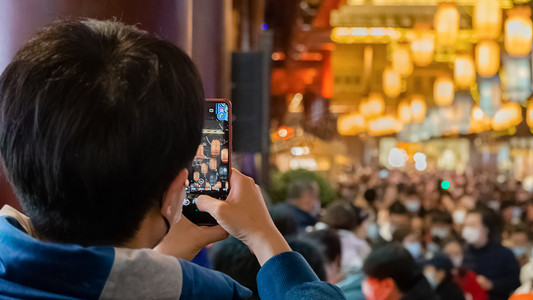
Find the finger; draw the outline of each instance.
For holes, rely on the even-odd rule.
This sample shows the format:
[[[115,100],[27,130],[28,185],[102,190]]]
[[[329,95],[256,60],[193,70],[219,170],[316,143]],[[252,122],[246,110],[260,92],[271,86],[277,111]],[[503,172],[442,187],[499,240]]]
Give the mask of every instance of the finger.
[[[226,239],[229,235],[220,225],[216,225],[218,226],[214,226],[208,227],[202,226],[202,234],[205,239],[207,243],[207,244],[212,243]]]
[[[200,211],[209,213],[211,216],[218,220],[218,210],[219,212],[221,206],[226,205],[223,200],[216,199],[206,195],[202,195],[200,196],[199,196],[196,202],[197,207]]]

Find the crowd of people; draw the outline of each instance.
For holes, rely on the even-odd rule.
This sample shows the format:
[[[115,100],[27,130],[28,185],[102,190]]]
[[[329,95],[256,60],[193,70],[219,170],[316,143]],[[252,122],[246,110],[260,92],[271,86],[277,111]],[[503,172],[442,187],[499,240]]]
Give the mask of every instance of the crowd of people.
[[[416,172],[388,171],[385,177],[382,172],[366,170],[349,185],[341,187],[338,200],[320,210],[319,190],[315,182],[297,179],[289,184],[286,202],[272,206],[270,210],[274,222],[291,245],[298,242],[307,243],[319,250],[321,259],[317,259],[309,249],[302,249],[302,253],[320,278],[338,286],[348,299],[444,299],[497,300],[532,292],[533,262],[529,262],[532,249],[529,215],[532,211],[531,194],[516,180],[482,172]],[[240,264],[233,263],[228,254],[237,248],[238,241],[229,240],[215,245],[210,251],[216,269],[238,277],[252,278],[257,270],[252,255],[241,245],[248,258],[237,254]],[[249,267],[241,268],[247,262]],[[292,246],[298,252],[299,247]]]

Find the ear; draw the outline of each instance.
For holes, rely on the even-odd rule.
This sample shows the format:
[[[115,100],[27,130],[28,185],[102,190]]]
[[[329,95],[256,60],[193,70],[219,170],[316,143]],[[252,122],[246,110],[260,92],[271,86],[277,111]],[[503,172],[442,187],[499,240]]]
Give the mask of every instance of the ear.
[[[396,288],[396,285],[393,279],[391,278],[386,278],[380,281],[380,292],[384,295],[391,295]]]
[[[168,189],[163,196],[161,208],[161,214],[167,218],[171,224],[178,221],[181,216],[181,212],[183,200],[183,194],[185,187],[185,183],[187,179],[188,175],[188,170],[184,168],[179,173],[171,183]]]

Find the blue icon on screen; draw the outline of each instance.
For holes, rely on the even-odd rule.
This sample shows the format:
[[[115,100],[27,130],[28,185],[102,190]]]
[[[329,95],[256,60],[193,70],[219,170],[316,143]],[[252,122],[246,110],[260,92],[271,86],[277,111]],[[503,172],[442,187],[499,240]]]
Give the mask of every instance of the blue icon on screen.
[[[221,121],[228,121],[228,107],[226,104],[222,103],[217,103],[217,119]]]

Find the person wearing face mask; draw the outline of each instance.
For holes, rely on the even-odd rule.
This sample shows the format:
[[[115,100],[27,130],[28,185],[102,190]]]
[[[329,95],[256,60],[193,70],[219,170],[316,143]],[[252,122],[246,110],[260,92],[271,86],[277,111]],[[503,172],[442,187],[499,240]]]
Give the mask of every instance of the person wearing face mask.
[[[481,207],[476,209],[469,211],[466,217],[462,235],[468,246],[465,252],[464,259],[464,266],[472,270],[478,274],[477,280],[481,287],[487,291],[490,300],[502,300],[507,299],[510,295],[520,284],[519,278],[520,266],[512,251],[502,246],[500,241],[501,235],[501,222],[496,213],[489,208]]]
[[[443,242],[443,253],[447,255],[452,263],[453,268],[451,272],[455,280],[463,291],[467,299],[478,300],[487,300],[488,298],[487,292],[481,287],[477,281],[477,274],[474,272],[463,267],[463,248],[459,240],[451,238],[453,239],[448,239]]]
[[[432,287],[435,291],[436,295],[440,297],[440,299],[453,300],[464,300],[465,298],[462,290],[459,286],[453,279],[451,272],[453,268],[453,264],[446,255],[438,253],[424,263],[424,275]]]
[[[382,240],[390,242],[392,238],[395,231],[401,229],[406,229],[410,228],[411,222],[411,217],[406,207],[400,201],[396,201],[392,203],[388,210],[388,222],[383,225],[380,229],[380,235],[382,238]]]
[[[402,229],[404,228],[398,230],[393,234],[393,238],[392,242],[402,246],[406,249],[417,262],[422,262],[424,257],[425,251],[424,247],[422,245],[421,238],[412,231],[408,229]]]
[[[363,268],[366,278],[363,282],[362,288],[367,300],[434,300],[438,299],[435,295],[432,289],[421,270],[407,250],[398,245],[392,244],[385,244],[373,250],[374,251],[366,258]]]
[[[408,211],[414,216],[418,215],[421,209],[421,202],[419,197],[415,189],[409,189],[407,193],[403,202]]]
[[[514,225],[511,229],[511,234],[509,240],[509,245],[511,250],[512,250],[520,264],[521,268],[522,267],[529,262],[531,248],[529,243],[527,227],[524,225],[520,224],[518,225]]]
[[[447,212],[438,210],[431,213],[431,226],[428,234],[426,238],[428,256],[432,257],[432,255],[441,251],[442,241],[448,238],[452,237],[456,237],[455,231],[453,229],[453,220],[451,215]]]

